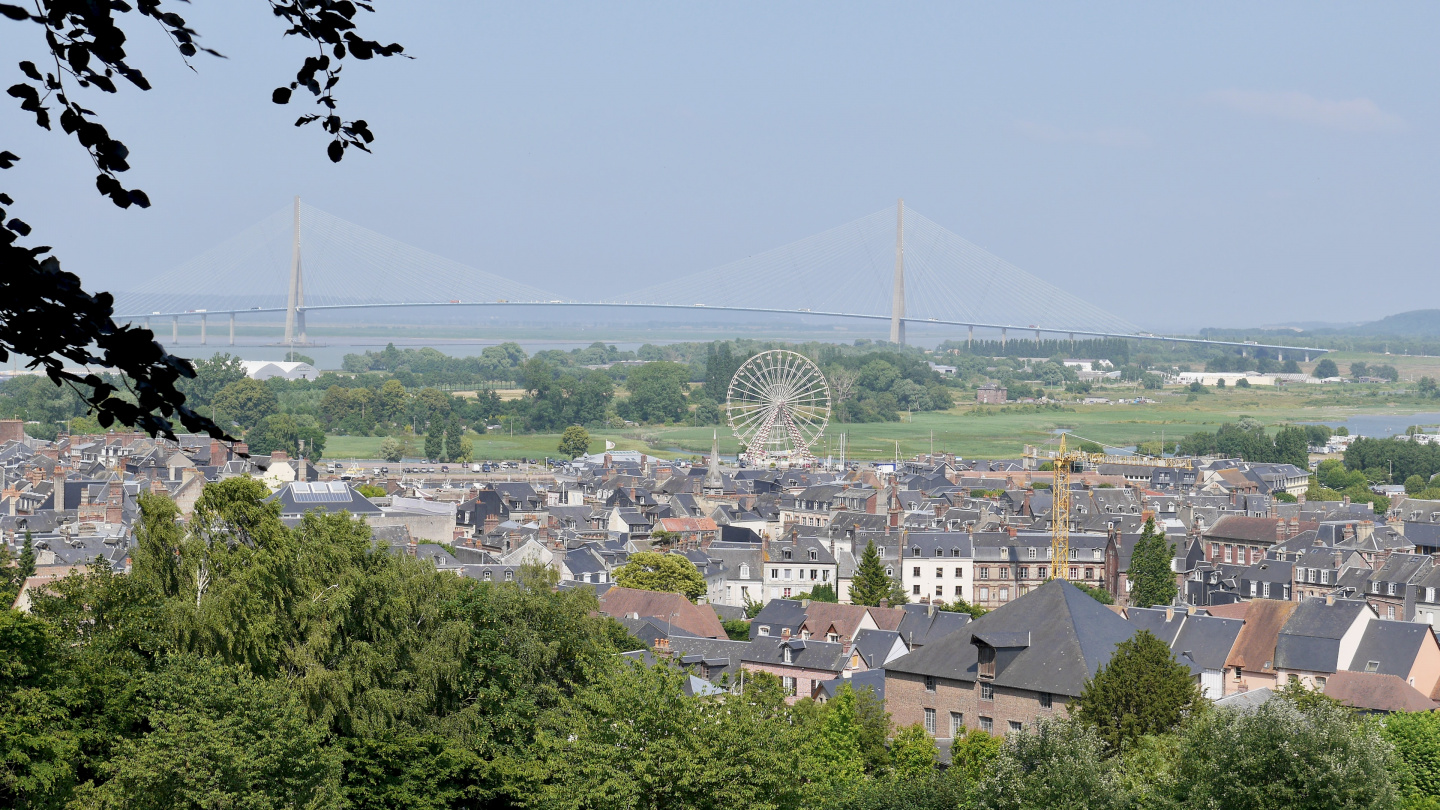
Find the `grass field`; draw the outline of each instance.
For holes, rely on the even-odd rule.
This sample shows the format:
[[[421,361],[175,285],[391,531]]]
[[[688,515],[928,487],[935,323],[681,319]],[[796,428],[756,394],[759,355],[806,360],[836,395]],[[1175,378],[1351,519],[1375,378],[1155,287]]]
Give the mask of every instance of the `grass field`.
[[[978,415],[968,401],[947,412],[916,413],[909,422],[843,424],[831,423],[815,453],[838,453],[839,434],[846,434],[846,454],[853,459],[893,458],[897,443],[902,458],[925,452],[933,449],[972,458],[1018,457],[1026,443],[1037,444],[1052,439],[1057,428],[1066,428],[1083,437],[1119,447],[1162,437],[1173,439],[1200,430],[1211,430],[1247,415],[1272,426],[1296,422],[1334,421],[1365,413],[1440,411],[1440,401],[1390,397],[1380,386],[1336,385],[1299,385],[1285,388],[1214,389],[1190,402],[1184,391],[1143,392],[1127,389],[1096,393],[1113,399],[1144,394],[1158,401],[1151,405],[1068,405],[1066,412],[989,408],[993,415]],[[607,438],[622,450],[640,450],[666,457],[709,452],[712,427],[645,426],[617,431],[593,431],[592,452],[602,449]],[[499,435],[473,436],[477,460],[554,456],[559,434]],[[1440,377],[1440,358],[1334,352],[1331,356],[1344,374],[1353,360],[1397,366],[1404,382],[1425,375]],[[383,438],[330,436],[324,452],[327,458],[375,458]],[[724,427],[720,432],[721,453],[734,454],[739,445]]]

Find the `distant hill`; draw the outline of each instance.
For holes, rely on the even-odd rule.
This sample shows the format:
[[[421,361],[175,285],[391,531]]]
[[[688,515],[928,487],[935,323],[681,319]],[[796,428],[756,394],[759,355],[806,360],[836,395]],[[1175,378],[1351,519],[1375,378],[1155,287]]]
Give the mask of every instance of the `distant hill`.
[[[1391,315],[1379,320],[1356,326],[1335,330],[1339,333],[1372,335],[1391,335],[1405,337],[1431,337],[1440,336],[1440,309],[1424,309],[1405,312]]]

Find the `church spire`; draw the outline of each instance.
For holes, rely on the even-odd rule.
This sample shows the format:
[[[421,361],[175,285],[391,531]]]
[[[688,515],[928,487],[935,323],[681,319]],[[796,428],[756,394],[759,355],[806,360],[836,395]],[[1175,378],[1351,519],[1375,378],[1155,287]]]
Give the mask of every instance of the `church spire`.
[[[720,472],[720,463],[718,447],[718,429],[713,432],[712,445],[707,474],[704,481],[702,491],[706,495],[723,495],[724,488],[723,479]]]

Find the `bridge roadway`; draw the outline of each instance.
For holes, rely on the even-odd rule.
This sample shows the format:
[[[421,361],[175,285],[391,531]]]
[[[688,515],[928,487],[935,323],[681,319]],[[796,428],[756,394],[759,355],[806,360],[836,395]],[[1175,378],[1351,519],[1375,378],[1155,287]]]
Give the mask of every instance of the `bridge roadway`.
[[[857,319],[889,322],[892,316],[797,309],[625,302],[521,301],[478,301],[474,302],[421,302],[309,305],[295,308],[298,313],[349,310],[437,307],[622,307],[659,309],[724,311]],[[1312,354],[1322,354],[1331,350],[1325,348],[1214,340],[1139,333],[1122,333],[1029,325],[999,324],[943,319],[901,317],[904,322],[914,324],[934,324],[969,327],[1000,331],[1003,343],[1010,329],[1034,333],[1037,339],[1042,334],[1124,339],[1256,349],[1260,348],[1304,353],[1307,358]],[[196,310],[115,315],[116,322],[135,321],[169,317],[176,326],[179,318],[212,315],[231,315],[231,341],[233,345],[233,319],[235,315],[251,314],[286,313],[287,307]]]

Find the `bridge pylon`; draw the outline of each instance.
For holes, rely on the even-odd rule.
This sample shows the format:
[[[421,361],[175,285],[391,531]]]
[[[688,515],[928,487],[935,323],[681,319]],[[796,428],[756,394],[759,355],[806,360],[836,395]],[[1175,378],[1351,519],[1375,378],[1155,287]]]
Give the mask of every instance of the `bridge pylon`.
[[[897,203],[896,253],[893,283],[892,308],[890,327],[890,343],[904,345],[905,338],[904,235],[904,205],[902,197]]]
[[[286,345],[308,345],[306,333],[304,303],[304,290],[301,257],[301,221],[300,198],[296,195],[295,200],[291,267],[287,300],[284,341]]]

